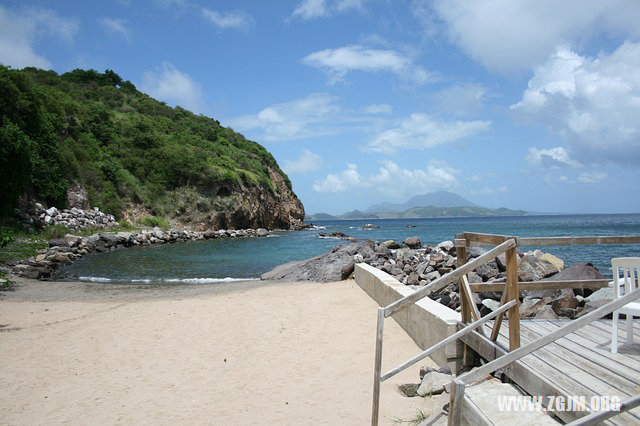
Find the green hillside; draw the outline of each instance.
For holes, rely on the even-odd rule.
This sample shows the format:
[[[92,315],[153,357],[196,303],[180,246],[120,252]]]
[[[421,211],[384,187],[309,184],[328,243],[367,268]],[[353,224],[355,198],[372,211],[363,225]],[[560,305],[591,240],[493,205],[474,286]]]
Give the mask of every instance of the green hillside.
[[[276,195],[284,191],[297,200],[290,191],[291,184],[272,156],[264,147],[247,139],[213,119],[196,115],[180,107],[172,108],[142,93],[129,81],[125,81],[113,71],[76,70],[63,74],[31,68],[15,70],[0,65],[0,215],[9,215],[22,197],[65,208],[67,188],[78,183],[87,189],[91,205],[118,216],[126,208],[135,205],[155,214],[180,214],[179,209],[225,209],[224,203],[231,203],[229,196],[247,189]]]

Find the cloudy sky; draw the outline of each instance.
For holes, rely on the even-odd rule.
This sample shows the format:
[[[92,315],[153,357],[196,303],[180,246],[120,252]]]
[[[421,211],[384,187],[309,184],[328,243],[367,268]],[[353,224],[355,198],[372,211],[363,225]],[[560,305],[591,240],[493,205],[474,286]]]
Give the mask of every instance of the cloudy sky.
[[[64,72],[77,68],[112,69],[154,97],[215,118],[268,148],[290,177],[308,212],[340,213],[382,201],[402,202],[411,196],[437,190],[452,190],[480,205],[542,211],[579,212],[640,212],[640,2],[633,0],[526,0],[480,0],[469,2],[446,0],[280,0],[212,1],[198,0],[0,1],[0,6],[0,62],[15,68],[34,66]]]

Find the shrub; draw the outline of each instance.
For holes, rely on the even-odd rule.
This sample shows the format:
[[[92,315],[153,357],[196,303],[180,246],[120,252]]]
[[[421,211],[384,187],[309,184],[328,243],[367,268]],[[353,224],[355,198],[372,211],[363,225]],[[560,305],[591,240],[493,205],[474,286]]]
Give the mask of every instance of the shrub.
[[[149,216],[142,218],[140,222],[144,225],[146,226],[153,227],[157,227],[163,229],[169,229],[170,225],[166,218],[159,216]]]

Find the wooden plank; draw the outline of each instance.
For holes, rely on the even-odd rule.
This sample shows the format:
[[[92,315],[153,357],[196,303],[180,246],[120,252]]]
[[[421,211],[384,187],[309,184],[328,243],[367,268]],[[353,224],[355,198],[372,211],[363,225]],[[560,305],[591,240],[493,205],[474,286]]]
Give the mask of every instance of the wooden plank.
[[[520,347],[520,324],[519,305],[518,276],[517,253],[515,247],[506,251],[506,269],[507,281],[506,286],[507,296],[506,300],[515,300],[517,304],[508,311],[509,335],[509,348],[511,352]]]
[[[474,321],[478,321],[481,317],[480,313],[475,303],[473,303],[472,295],[471,291],[469,287],[469,283],[466,275],[463,275],[460,280],[461,282],[461,287],[460,287],[463,297],[462,297],[466,302],[469,308],[470,313]],[[481,334],[486,335],[484,325],[479,325],[478,330]]]
[[[473,330],[478,328],[478,326],[484,324],[507,310],[516,303],[514,301],[510,301],[489,314],[472,323],[417,355],[404,362],[397,367],[382,375],[380,380],[384,381],[418,362],[440,349],[452,343]]]
[[[632,409],[632,408],[640,406],[640,394],[639,394],[627,399],[622,402],[619,411],[611,411],[595,412],[591,414],[573,422],[569,424],[573,426],[578,426],[597,425],[606,420]]]
[[[611,334],[612,320],[600,320],[592,323],[593,326],[603,330],[605,335],[608,335],[609,339],[611,338]],[[618,330],[620,335],[626,339],[626,319],[619,319],[619,325]],[[640,320],[636,319],[633,321],[634,333],[634,342],[636,337],[640,338]],[[625,331],[623,336],[622,331]],[[638,355],[640,356],[640,352]]]
[[[529,237],[517,238],[518,246],[554,246],[577,245],[613,244],[640,244],[640,235],[632,235],[630,236],[596,236],[574,237]]]
[[[489,262],[502,253],[507,250],[515,247],[515,240],[510,239],[497,247],[466,263],[462,266],[435,280],[419,290],[392,303],[385,308],[385,316],[387,317],[392,315],[396,312],[409,306],[432,293],[445,287],[450,283],[458,279],[462,276],[476,269],[485,263]]]
[[[553,332],[525,346],[517,348],[508,354],[485,365],[458,377],[466,383],[474,381],[484,376],[504,367],[510,363],[536,350],[545,345],[578,329],[584,325],[602,317],[623,306],[640,298],[640,288],[612,301],[601,307],[577,319],[572,321]],[[513,334],[510,329],[510,336]]]
[[[461,298],[461,312],[462,320],[465,324],[471,322],[471,316],[468,302],[465,298]],[[458,269],[465,264],[468,260],[466,247],[462,247],[456,246],[457,264]],[[462,288],[463,284],[462,277],[459,280],[459,287]]]
[[[555,352],[559,349],[552,343],[524,357],[521,361],[530,367],[534,369],[535,373],[551,380],[556,389],[556,394],[567,397],[572,395],[579,396],[585,396],[587,405],[589,408],[591,396],[599,395],[616,395],[621,396],[619,390],[607,382],[596,377],[591,376],[572,364],[577,361],[577,357],[571,356],[566,360]],[[525,344],[540,338],[536,334],[526,330],[534,321],[523,321],[522,337]],[[611,422],[615,424],[635,424],[640,422],[640,418],[636,418],[635,414],[630,414]],[[502,331],[499,341],[504,344],[508,343],[507,331]],[[572,412],[572,419],[585,416],[586,412]],[[563,412],[553,412],[564,420],[569,421],[563,416]],[[523,387],[527,391],[528,383]],[[553,346],[552,350],[546,347]],[[536,392],[532,395],[541,395]]]
[[[589,330],[584,330],[584,334],[579,332],[583,330],[579,330],[575,333],[564,337],[574,346],[578,346],[597,354],[604,366],[616,370],[622,375],[626,376],[640,385],[640,360],[620,354],[611,354],[609,347],[599,347],[597,343],[585,337],[587,335],[593,336],[599,334]],[[547,322],[539,325],[550,331],[558,329],[558,325],[551,322]],[[610,343],[610,336],[607,342]]]
[[[465,390],[465,386],[464,382],[457,380],[454,380],[450,389],[450,402],[449,407],[448,426],[457,426],[461,424],[461,413],[463,408],[464,394]]]
[[[538,356],[557,366],[565,366],[561,368],[567,375],[572,371],[576,374],[573,378],[582,377],[581,382],[590,389],[600,395],[607,394],[611,395],[615,393],[608,393],[607,388],[611,388],[622,391],[626,395],[631,395],[638,385],[639,373],[633,369],[622,365],[618,365],[610,359],[587,348],[573,343],[568,339],[569,335],[535,352]],[[522,335],[530,341],[536,340],[554,330],[553,325],[550,330],[544,322],[523,322]],[[596,379],[597,383],[590,385],[592,378]],[[603,388],[598,384],[602,382],[608,387]],[[634,381],[633,375],[637,376]]]
[[[496,319],[494,322],[491,335],[491,339],[492,341],[496,341],[501,327],[504,316],[502,312]],[[504,305],[507,299],[507,292],[503,291],[501,296],[500,305]]]
[[[466,245],[466,239],[462,238],[460,234],[456,236],[456,244],[457,266],[459,268],[465,264],[468,260]],[[464,344],[463,351],[463,366],[471,366],[476,364],[476,355]],[[469,307],[470,303],[463,297],[461,299],[461,315],[463,323],[467,323],[471,322],[471,315]],[[460,240],[464,241],[464,246],[457,245]],[[462,288],[462,280],[459,278],[459,288]]]
[[[465,239],[469,242],[476,242],[488,244],[497,245],[501,244],[506,241],[516,237],[502,235],[492,234],[478,233],[464,232],[463,234]]]
[[[379,412],[380,391],[381,381],[380,377],[381,375],[382,354],[384,322],[385,317],[383,308],[378,308],[375,352],[374,369],[373,392],[371,426],[378,426]]]
[[[555,369],[532,355],[514,362],[502,369],[508,377],[530,395],[539,395],[543,397],[543,405],[546,406],[549,396],[560,396],[576,395],[584,389],[570,378],[563,376]],[[503,346],[490,340],[474,331],[461,338],[464,343],[469,345],[488,361],[492,361],[509,353]],[[585,413],[570,411],[554,412],[559,418],[566,422],[573,421]]]
[[[588,288],[595,289],[608,287],[609,279],[597,279],[593,280],[578,280],[556,281],[542,281],[518,282],[518,287],[519,291],[528,290],[565,289],[566,288]],[[472,292],[481,292],[502,291],[505,287],[505,283],[474,283],[469,285]]]

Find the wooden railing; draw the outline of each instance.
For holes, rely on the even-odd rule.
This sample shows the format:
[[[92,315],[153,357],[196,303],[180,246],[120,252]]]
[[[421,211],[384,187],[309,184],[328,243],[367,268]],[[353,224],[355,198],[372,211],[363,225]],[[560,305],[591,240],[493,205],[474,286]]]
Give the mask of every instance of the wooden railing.
[[[460,424],[462,407],[466,385],[498,370],[518,360],[534,351],[554,342],[560,338],[598,319],[611,313],[617,309],[640,298],[640,288],[614,300],[586,315],[570,322],[555,331],[527,344],[467,373],[459,376],[450,383],[450,397],[448,425],[453,426]],[[609,417],[621,413],[623,408],[626,411],[640,404],[637,396],[625,401],[625,405],[621,410],[610,413]],[[581,422],[577,420],[577,424],[596,424],[603,420],[599,414]]]
[[[446,339],[407,361],[384,375],[381,374],[384,319],[408,307],[427,296],[442,289],[458,279],[463,279],[468,273],[493,260],[498,256],[512,249],[515,257],[516,240],[512,239],[507,239],[494,248],[474,259],[461,265],[456,269],[435,280],[419,290],[384,307],[378,308],[375,354],[372,411],[371,425],[378,425],[380,388],[382,382],[419,361],[429,355],[473,330],[484,325],[486,321],[504,314],[507,311],[517,307],[518,300],[506,302],[490,315],[482,318],[478,317],[475,322]]]
[[[378,425],[381,383],[440,349],[476,329],[485,336],[484,324],[491,319],[496,318],[489,337],[496,342],[504,316],[508,315],[509,326],[508,331],[510,353],[454,380],[450,386],[451,392],[449,425],[458,425],[465,384],[492,372],[596,319],[608,314],[619,307],[640,296],[640,290],[614,301],[544,337],[523,347],[520,346],[519,291],[524,290],[575,288],[600,288],[608,286],[608,280],[583,280],[518,282],[517,246],[545,246],[611,244],[640,244],[640,236],[551,237],[522,238],[511,236],[465,232],[456,235],[455,242],[458,265],[456,269],[442,276],[416,292],[378,309],[374,369],[372,412],[371,425]],[[384,374],[381,374],[384,319],[443,288],[457,280],[459,284],[462,320],[467,325],[461,330]],[[492,283],[472,284],[468,282],[467,274],[505,253],[506,283]],[[472,292],[503,291],[499,307],[487,316],[482,318],[472,298]],[[467,248],[475,246],[497,246],[472,260],[468,259]],[[472,357],[470,349],[465,346],[464,363],[469,366]],[[627,407],[636,406],[634,400],[628,402]]]

